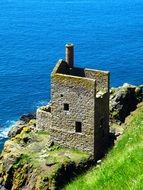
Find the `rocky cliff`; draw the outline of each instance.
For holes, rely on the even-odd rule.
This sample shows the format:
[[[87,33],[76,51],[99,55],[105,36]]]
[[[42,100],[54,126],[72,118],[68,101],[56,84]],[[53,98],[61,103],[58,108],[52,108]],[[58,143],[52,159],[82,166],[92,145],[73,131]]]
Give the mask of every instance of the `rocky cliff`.
[[[0,156],[0,190],[34,190],[61,189],[64,184],[72,177],[77,175],[91,166],[95,162],[91,159],[90,155],[85,152],[78,151],[73,149],[68,149],[59,147],[50,142],[49,134],[45,131],[36,131],[36,121],[35,114],[29,114],[21,117],[19,121],[13,127],[9,133],[9,140],[5,144],[2,152]],[[110,119],[111,131],[117,135],[123,131],[120,126],[131,112],[136,109],[138,103],[143,100],[143,86],[136,86],[125,84],[121,87],[115,88],[110,89]]]
[[[126,82],[123,86],[116,88],[111,88],[110,93],[110,121],[113,122],[123,123],[124,122],[126,117],[130,114],[130,112],[135,110],[137,106],[137,104],[141,102],[143,99],[143,85],[138,86],[134,86],[127,83]]]

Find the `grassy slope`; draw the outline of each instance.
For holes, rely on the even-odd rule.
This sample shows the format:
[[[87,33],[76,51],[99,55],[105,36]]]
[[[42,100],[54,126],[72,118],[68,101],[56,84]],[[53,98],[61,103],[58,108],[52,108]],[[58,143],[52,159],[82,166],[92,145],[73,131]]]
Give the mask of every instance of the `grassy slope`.
[[[65,188],[67,190],[143,190],[143,103],[127,120],[127,127],[125,130],[123,135],[118,141],[114,147],[109,153],[102,163],[100,167],[95,167],[91,170],[82,176],[76,179]]]

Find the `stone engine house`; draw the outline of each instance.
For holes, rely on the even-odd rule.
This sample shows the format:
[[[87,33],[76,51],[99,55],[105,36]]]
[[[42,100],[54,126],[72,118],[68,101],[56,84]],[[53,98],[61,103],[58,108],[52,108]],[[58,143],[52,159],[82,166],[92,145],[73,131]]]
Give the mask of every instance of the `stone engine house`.
[[[74,67],[74,49],[73,44],[66,44],[66,60],[59,60],[52,72],[51,77],[51,100],[47,106],[37,110],[37,129],[48,130],[50,134],[52,140],[56,144],[58,144],[64,147],[73,148],[86,151],[92,154],[92,156],[96,159],[100,158],[104,153],[108,146],[109,136],[109,72],[105,71]]]

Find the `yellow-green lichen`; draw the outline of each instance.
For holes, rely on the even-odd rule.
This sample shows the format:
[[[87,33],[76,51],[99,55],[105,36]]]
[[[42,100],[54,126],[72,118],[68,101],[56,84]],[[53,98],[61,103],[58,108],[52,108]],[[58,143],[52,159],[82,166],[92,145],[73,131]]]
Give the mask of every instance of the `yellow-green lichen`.
[[[56,145],[52,145],[50,141],[50,137],[47,132],[43,131],[33,131],[32,129],[30,132],[28,127],[24,127],[24,128],[20,134],[16,135],[13,139],[6,142],[5,147],[1,157],[0,174],[2,176],[2,180],[6,183],[11,179],[12,185],[11,189],[18,190],[22,188],[26,189],[25,185],[30,183],[33,189],[38,190],[45,190],[49,189],[54,188],[56,177],[59,173],[61,168],[64,166],[65,168],[70,163],[75,162],[75,166],[76,165],[84,160],[85,160],[85,164],[90,157],[90,155],[85,152],[79,151],[72,149],[62,148]],[[28,142],[23,141],[26,137],[30,141]],[[4,163],[11,163],[7,165],[8,169]]]
[[[56,74],[55,76],[54,74],[53,80],[57,81],[57,82],[62,84],[63,85],[69,85],[82,88],[82,87],[86,89],[90,90],[95,88],[95,80],[91,79],[89,79],[81,77],[72,76],[68,75]]]

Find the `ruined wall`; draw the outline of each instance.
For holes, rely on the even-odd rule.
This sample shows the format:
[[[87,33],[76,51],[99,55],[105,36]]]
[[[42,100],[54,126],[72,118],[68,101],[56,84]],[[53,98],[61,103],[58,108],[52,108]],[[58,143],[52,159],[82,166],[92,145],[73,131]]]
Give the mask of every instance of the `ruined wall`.
[[[85,69],[85,76],[96,80],[96,92],[95,111],[95,133],[94,137],[95,137],[94,142],[95,148],[94,153],[94,157],[97,159],[104,155],[108,147],[109,139],[109,92],[110,76],[109,72],[96,70],[89,69]]]
[[[110,85],[110,73],[107,71],[96,70],[85,68],[86,69],[80,68],[75,68],[77,67],[69,68],[69,67],[65,61],[61,60],[59,60],[54,69],[52,73],[52,75],[56,73],[58,73],[66,75],[71,75],[76,77],[77,76],[84,78],[87,78],[96,80],[96,91],[99,92],[97,91],[102,91],[106,92],[109,91]]]
[[[63,146],[73,148],[77,148],[81,150],[85,150],[93,154],[94,152],[94,120],[95,112],[94,114],[95,109],[94,104],[95,106],[95,80],[78,77],[75,77],[67,75],[57,74],[52,75],[52,103],[51,110],[52,118],[51,137],[53,141]],[[82,130],[81,132],[76,132],[76,128],[77,122],[81,122],[81,126]],[[64,104],[68,104],[70,110],[64,110]]]
[[[91,153],[96,159],[103,155],[105,151],[108,146],[109,128],[109,74],[108,72],[92,70],[88,69],[70,68],[67,65],[65,61],[59,60],[52,73],[51,78],[51,105],[47,107],[49,109],[38,109],[37,114],[37,128],[47,130],[49,131],[51,138],[55,143],[65,147],[74,148],[87,151]]]
[[[36,116],[36,126],[37,130],[44,130],[49,131],[50,128],[52,124],[52,116],[50,110],[51,109],[50,106],[45,106],[47,107],[42,107],[37,109]]]
[[[89,78],[96,79],[96,89],[97,93],[99,91],[109,91],[109,85],[110,81],[109,76],[110,78],[109,73],[110,72],[97,70],[88,69],[83,70],[85,71],[85,76]]]
[[[97,93],[96,104],[95,121],[96,125],[95,132],[95,157],[97,158],[101,158],[99,157],[103,156],[107,149],[109,145],[109,94],[108,92],[106,93],[98,95]]]
[[[70,75],[74,76],[85,77],[84,69],[83,68],[79,68],[73,67],[74,68],[69,68],[69,66],[65,61],[61,60],[59,60],[54,70],[54,72],[62,74]]]

